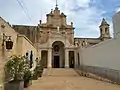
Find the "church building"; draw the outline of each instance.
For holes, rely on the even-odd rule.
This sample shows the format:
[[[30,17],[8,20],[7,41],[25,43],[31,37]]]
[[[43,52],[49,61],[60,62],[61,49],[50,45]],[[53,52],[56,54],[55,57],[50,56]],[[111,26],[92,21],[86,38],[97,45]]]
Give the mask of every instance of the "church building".
[[[105,21],[107,20],[103,19],[99,28],[100,28],[100,36],[97,38],[75,38],[74,36],[74,32],[75,28],[72,21],[70,25],[67,24],[66,16],[63,12],[61,13],[57,5],[56,5],[55,9],[50,11],[51,12],[47,14],[46,17],[47,18],[46,23],[42,23],[41,19],[39,23],[37,26],[13,25],[12,27],[14,30],[20,34],[22,34],[26,36],[35,46],[37,49],[39,53],[40,59],[43,60],[45,69],[46,68],[71,68],[75,67],[76,59],[76,51],[78,48],[78,47],[82,48],[86,48],[99,43],[103,41],[111,38],[110,35],[109,28],[109,24]]]

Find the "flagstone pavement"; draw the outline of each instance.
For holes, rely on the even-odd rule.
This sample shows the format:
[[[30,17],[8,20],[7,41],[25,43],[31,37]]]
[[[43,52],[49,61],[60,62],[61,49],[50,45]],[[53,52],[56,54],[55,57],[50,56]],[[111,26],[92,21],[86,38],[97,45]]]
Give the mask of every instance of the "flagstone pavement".
[[[54,69],[45,69],[43,76],[44,77],[42,77],[37,80],[32,81],[32,85],[24,90],[120,90],[120,86],[118,85],[113,84],[101,81],[96,80],[89,78],[83,77],[78,75],[74,69],[59,69],[61,68],[56,69],[52,68]]]

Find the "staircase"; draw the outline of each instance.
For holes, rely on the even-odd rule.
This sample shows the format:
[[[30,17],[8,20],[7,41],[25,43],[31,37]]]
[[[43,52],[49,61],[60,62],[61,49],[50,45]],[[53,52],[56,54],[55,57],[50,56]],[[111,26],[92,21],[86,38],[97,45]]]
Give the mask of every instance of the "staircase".
[[[74,69],[68,68],[47,68],[49,69],[44,69],[43,76],[43,77],[46,76],[79,76]]]

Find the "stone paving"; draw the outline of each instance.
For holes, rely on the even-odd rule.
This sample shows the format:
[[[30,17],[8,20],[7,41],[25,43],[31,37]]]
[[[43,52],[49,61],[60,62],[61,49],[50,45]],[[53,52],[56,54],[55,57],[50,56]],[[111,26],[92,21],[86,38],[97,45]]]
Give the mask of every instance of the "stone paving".
[[[75,69],[46,69],[43,75],[43,77],[33,81],[31,86],[30,87],[25,89],[26,90],[120,90],[120,86],[118,85],[113,84],[105,82],[92,79],[84,77],[79,76],[74,70]]]

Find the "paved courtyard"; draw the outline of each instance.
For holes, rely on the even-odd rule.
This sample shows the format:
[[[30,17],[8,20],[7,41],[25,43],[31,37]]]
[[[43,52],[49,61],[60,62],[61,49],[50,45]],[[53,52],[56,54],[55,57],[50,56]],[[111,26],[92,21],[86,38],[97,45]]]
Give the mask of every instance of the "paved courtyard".
[[[74,70],[75,69],[48,69],[50,70],[46,69],[42,78],[37,79],[39,80],[35,80],[31,83],[33,84],[28,88],[24,90],[120,90],[120,86],[118,85],[107,83],[108,82],[99,81],[92,79],[84,77],[79,76]]]

